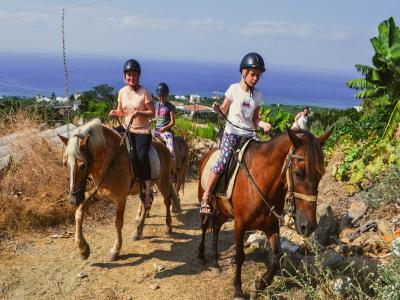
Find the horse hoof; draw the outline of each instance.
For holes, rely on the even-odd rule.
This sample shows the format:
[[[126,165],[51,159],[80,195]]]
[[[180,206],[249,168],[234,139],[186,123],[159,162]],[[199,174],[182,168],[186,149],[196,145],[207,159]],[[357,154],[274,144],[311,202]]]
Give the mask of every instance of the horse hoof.
[[[237,300],[245,300],[247,299],[243,296],[237,296],[239,297],[236,296],[232,299]]]
[[[119,253],[117,252],[112,252],[111,254],[110,252],[109,260],[112,261],[117,261],[119,258]]]
[[[86,244],[83,251],[80,252],[81,257],[85,260],[90,256],[90,248],[88,244]]]
[[[133,241],[137,241],[140,240],[140,235],[138,234],[134,234],[132,239]]]

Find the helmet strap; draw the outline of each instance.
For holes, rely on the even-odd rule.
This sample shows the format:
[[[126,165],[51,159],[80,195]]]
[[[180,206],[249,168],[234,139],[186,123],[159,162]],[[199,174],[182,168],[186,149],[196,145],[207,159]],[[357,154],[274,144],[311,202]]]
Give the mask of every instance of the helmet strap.
[[[248,88],[250,92],[250,97],[253,97],[253,95],[255,87],[250,86],[247,82],[246,79],[247,76],[249,71],[250,70],[246,69],[244,75],[242,75],[242,77],[243,81]]]

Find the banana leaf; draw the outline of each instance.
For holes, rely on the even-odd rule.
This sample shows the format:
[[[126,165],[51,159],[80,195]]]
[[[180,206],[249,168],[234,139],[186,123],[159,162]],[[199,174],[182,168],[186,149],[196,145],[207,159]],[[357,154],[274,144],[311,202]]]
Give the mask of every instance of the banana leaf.
[[[388,122],[385,129],[384,133],[382,137],[382,141],[388,141],[393,135],[400,122],[400,101],[398,101],[392,112]]]

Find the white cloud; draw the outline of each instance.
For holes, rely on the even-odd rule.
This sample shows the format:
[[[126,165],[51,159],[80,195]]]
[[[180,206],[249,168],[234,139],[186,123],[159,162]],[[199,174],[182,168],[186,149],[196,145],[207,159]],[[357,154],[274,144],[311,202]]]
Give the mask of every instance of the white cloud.
[[[239,29],[239,32],[246,36],[275,36],[296,37],[302,39],[316,39],[336,41],[346,41],[354,37],[355,33],[351,29],[345,28],[331,28],[327,27],[323,28],[307,24],[298,24],[282,22],[258,21],[247,24]]]
[[[223,32],[228,31],[229,27],[224,22],[220,21],[216,21],[209,18],[205,19],[194,19],[189,22],[192,28],[199,30],[210,31],[214,31]]]
[[[32,12],[17,12],[1,11],[0,9],[0,22],[6,23],[19,24],[23,24],[41,22],[39,21],[47,20],[50,18],[50,14],[41,12],[36,13]]]
[[[176,27],[180,24],[177,20],[165,18],[140,17],[136,16],[125,16],[121,18],[121,23],[124,27],[133,28],[139,28],[156,30],[163,29],[171,29]]]

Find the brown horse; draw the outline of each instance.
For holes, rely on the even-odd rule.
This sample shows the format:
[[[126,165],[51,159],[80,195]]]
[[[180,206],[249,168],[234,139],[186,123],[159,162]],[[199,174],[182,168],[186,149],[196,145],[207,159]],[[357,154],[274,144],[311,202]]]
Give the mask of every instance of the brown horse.
[[[81,256],[86,260],[90,254],[90,248],[82,233],[82,225],[86,209],[93,203],[94,199],[103,199],[113,202],[116,207],[116,216],[115,223],[117,234],[117,238],[111,252],[110,260],[117,260],[122,244],[122,229],[127,196],[140,193],[140,184],[135,175],[131,172],[128,153],[125,145],[120,143],[122,137],[113,130],[101,124],[101,120],[95,119],[77,129],[70,139],[59,136],[66,146],[63,157],[63,164],[68,167],[69,175],[70,201],[77,206],[75,214],[76,229],[75,240],[79,248]],[[170,206],[172,201],[173,212],[180,212],[179,200],[172,185],[170,176],[171,160],[169,151],[163,144],[153,143],[160,159],[161,169],[159,179],[155,182],[164,198],[164,203],[166,207],[166,233],[172,233]],[[146,211],[143,209],[136,223],[136,231],[134,235],[136,241],[142,235]],[[92,187],[86,192],[86,186],[89,181]]]
[[[272,280],[280,265],[279,261],[282,254],[280,243],[279,229],[285,204],[286,195],[293,201],[296,229],[301,235],[308,236],[313,232],[317,224],[316,219],[316,204],[319,182],[324,172],[324,163],[322,146],[331,133],[326,133],[318,139],[306,131],[295,131],[288,129],[286,133],[277,136],[267,143],[252,141],[249,145],[245,153],[240,166],[230,200],[233,210],[236,250],[236,262],[237,266],[234,280],[235,298],[245,298],[242,289],[241,270],[244,259],[244,249],[243,242],[246,230],[260,230],[265,232],[271,246],[273,255],[272,265],[268,271],[263,274],[261,279],[255,282],[255,291],[262,291]],[[217,213],[206,219],[202,214],[202,238],[199,248],[199,258],[204,260],[205,240],[206,230],[211,222],[213,233],[213,253],[212,266],[218,268],[218,235],[221,227],[230,217],[229,213],[217,199],[216,204]],[[216,149],[211,149],[203,159],[200,165],[200,179],[206,163],[210,156]],[[204,191],[199,183],[198,197],[200,202]]]
[[[174,150],[176,158],[176,169],[177,179],[175,185],[175,190],[177,194],[181,191],[184,192],[184,188],[186,175],[188,171],[189,165],[189,147],[187,142],[185,138],[181,136],[175,136],[174,139]]]

